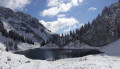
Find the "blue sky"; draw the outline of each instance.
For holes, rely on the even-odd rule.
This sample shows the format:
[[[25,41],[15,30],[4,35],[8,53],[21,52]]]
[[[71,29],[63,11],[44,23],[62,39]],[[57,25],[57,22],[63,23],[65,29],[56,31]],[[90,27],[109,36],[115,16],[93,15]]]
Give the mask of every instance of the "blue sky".
[[[59,34],[63,33],[67,33],[71,30],[73,30],[77,28],[80,28],[81,26],[89,21],[91,22],[93,19],[97,17],[97,15],[101,13],[103,8],[106,6],[109,6],[114,3],[118,1],[119,0],[0,0],[0,5],[6,7],[10,8],[16,11],[16,10],[23,11],[25,13],[32,15],[32,16],[37,18],[43,25],[54,33],[58,33]]]

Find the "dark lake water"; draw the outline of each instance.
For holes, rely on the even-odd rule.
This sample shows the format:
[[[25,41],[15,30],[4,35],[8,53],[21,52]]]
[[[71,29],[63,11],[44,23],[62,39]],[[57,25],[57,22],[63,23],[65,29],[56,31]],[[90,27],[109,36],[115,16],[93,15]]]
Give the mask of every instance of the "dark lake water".
[[[94,49],[38,49],[40,48],[36,49],[28,50],[26,51],[16,52],[16,54],[20,54],[24,55],[29,58],[32,59],[49,60],[56,60],[60,59],[69,58],[80,57],[92,54],[98,54],[102,53],[98,50]]]

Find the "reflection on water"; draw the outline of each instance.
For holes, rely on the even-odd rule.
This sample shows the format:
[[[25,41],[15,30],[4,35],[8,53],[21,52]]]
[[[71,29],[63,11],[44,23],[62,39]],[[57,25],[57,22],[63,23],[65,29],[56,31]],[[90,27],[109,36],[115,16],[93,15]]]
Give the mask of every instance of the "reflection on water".
[[[93,54],[97,54],[102,53],[98,50],[94,49],[31,49],[33,50],[29,50],[21,52],[17,52],[17,54],[22,54],[29,58],[34,59],[47,60],[55,60],[67,58],[81,57],[86,55]]]

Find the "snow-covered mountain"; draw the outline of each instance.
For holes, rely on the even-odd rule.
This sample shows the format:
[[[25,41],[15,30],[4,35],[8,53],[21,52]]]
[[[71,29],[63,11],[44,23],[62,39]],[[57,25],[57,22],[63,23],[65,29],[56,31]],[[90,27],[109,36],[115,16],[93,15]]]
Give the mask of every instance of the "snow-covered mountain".
[[[52,35],[52,33],[48,30],[35,18],[29,15],[22,12],[15,12],[8,8],[5,8],[0,6],[0,29],[1,27],[0,34],[0,42],[1,42],[7,46],[13,43],[14,47],[16,44],[20,44],[20,42],[25,43],[31,44],[35,44],[35,43],[39,44],[44,41],[46,41],[50,39]],[[13,49],[12,47],[11,49]]]
[[[89,23],[85,25],[85,26],[81,28],[82,35],[81,36],[82,39],[81,40],[88,44],[92,46],[103,46],[115,41],[119,39],[120,37],[120,1],[117,1],[119,2],[113,4],[109,7],[105,7],[102,12],[102,13],[97,16],[98,17],[91,22],[93,23]]]

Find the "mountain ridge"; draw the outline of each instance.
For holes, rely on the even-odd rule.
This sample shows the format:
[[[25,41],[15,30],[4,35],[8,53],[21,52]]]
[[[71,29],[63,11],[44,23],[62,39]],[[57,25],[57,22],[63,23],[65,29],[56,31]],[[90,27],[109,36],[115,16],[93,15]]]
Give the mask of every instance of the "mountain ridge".
[[[1,37],[3,36],[9,40],[10,38],[10,41],[9,42],[5,40],[2,40],[0,41],[7,45],[10,43],[14,45],[14,43],[16,44],[20,42],[31,44],[37,43],[40,44],[44,41],[45,41],[49,40],[52,36],[52,33],[43,26],[37,19],[33,17],[28,14],[26,14],[22,12],[15,12],[8,8],[5,8],[0,6],[0,25],[2,29],[1,30],[1,35],[2,33]]]

